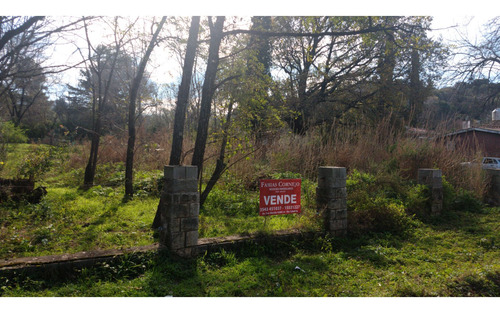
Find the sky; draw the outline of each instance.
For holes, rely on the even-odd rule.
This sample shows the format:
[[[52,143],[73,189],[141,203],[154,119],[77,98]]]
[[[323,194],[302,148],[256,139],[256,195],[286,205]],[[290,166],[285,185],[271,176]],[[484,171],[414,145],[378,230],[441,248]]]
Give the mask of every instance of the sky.
[[[39,15],[62,16],[101,15],[117,16],[158,15],[182,16],[203,15],[234,15],[238,16],[269,15],[354,15],[362,16],[371,15],[429,15],[434,17],[433,26],[435,30],[429,36],[442,36],[445,41],[452,41],[458,39],[460,34],[467,34],[471,40],[480,39],[480,26],[493,17],[492,13],[500,13],[500,1],[482,0],[460,4],[456,1],[422,0],[402,4],[402,0],[387,0],[371,1],[367,0],[355,1],[316,0],[308,1],[280,0],[276,1],[264,0],[241,1],[233,0],[187,0],[183,1],[153,0],[105,0],[91,0],[71,2],[71,7],[66,0],[26,0],[21,3],[11,2],[2,5],[0,12],[5,15]],[[166,62],[157,62],[160,66],[153,71],[153,79],[162,83],[175,81],[176,71],[180,71],[179,64],[175,61],[170,63]],[[55,55],[61,59],[67,59],[75,47],[71,46],[62,46],[57,48]],[[78,77],[78,70],[63,74],[61,80],[75,84]],[[73,60],[80,58],[76,55]]]
[[[3,3],[0,11],[18,14],[61,15],[138,15],[181,15],[185,16],[198,15],[333,15],[442,15],[450,16],[465,15],[487,15],[491,12],[499,12],[500,4],[494,0],[459,1],[445,0],[424,0],[412,1],[390,0],[379,0],[375,1],[365,0],[338,1],[330,0],[311,0],[307,1],[285,0],[257,0],[247,1],[225,0],[186,0],[182,1],[134,0],[98,0],[72,1],[70,5],[67,0],[25,0],[23,1]]]

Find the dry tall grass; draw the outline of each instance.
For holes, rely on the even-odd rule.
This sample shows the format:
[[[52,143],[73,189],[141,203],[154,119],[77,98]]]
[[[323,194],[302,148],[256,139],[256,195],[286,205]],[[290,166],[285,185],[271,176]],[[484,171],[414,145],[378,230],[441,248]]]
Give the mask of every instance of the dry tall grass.
[[[298,172],[304,177],[315,180],[318,166],[339,166],[375,174],[396,174],[405,179],[416,180],[418,168],[440,168],[445,176],[454,186],[466,189],[480,197],[484,194],[486,183],[484,175],[479,167],[465,167],[460,163],[477,159],[482,155],[480,151],[474,153],[464,147],[456,146],[452,150],[441,136],[444,132],[437,131],[424,138],[419,138],[394,127],[388,119],[381,122],[375,127],[362,126],[350,127],[341,126],[333,129],[331,133],[326,134],[319,129],[310,131],[307,135],[302,136],[283,131],[258,143],[247,143],[248,146],[226,160],[230,164],[229,173],[232,178],[238,180],[248,187],[252,187],[259,178],[269,177],[272,173]],[[171,132],[165,130],[151,135],[139,128],[136,143],[135,168],[143,170],[161,169],[167,164],[171,148]],[[125,137],[103,136],[98,158],[100,164],[124,162],[127,142]],[[207,147],[205,171],[203,177],[210,177],[220,147],[217,142]],[[71,156],[69,163],[71,168],[85,167],[89,151],[89,144],[85,143],[79,151]],[[184,145],[184,164],[189,164],[194,144],[192,138],[186,137]],[[257,151],[251,155],[248,151]]]
[[[481,151],[472,152],[465,147],[456,146],[452,149],[442,137],[442,133],[438,131],[428,134],[428,138],[420,138],[395,128],[387,121],[380,122],[375,128],[359,126],[354,128],[344,127],[339,127],[326,136],[318,131],[311,131],[305,136],[283,133],[275,137],[271,142],[267,142],[267,152],[251,159],[242,161],[239,165],[234,167],[233,173],[244,180],[253,179],[278,172],[290,172],[301,173],[304,178],[316,179],[318,166],[338,166],[345,167],[349,170],[354,169],[375,174],[390,173],[399,175],[405,179],[416,180],[419,168],[434,168],[441,169],[446,179],[456,186],[473,192],[477,196],[481,198],[485,191],[486,181],[482,170],[477,166],[467,167],[460,164],[466,161],[477,160],[481,155]]]

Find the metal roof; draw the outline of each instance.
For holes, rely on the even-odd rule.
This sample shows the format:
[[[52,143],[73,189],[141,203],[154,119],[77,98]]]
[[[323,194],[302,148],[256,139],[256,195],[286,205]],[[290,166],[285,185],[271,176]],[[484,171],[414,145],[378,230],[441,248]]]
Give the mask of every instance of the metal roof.
[[[460,130],[452,133],[447,134],[444,136],[451,136],[469,132],[473,131],[482,132],[500,135],[500,129],[494,129],[482,128],[472,127],[474,128],[469,128]]]

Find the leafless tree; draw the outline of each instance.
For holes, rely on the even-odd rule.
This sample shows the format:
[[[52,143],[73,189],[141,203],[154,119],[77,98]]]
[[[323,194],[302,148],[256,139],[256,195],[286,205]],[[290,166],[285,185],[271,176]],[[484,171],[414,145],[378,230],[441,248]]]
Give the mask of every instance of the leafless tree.
[[[497,98],[500,94],[500,17],[495,17],[487,22],[484,26],[482,39],[478,42],[469,38],[461,33],[461,39],[458,43],[456,54],[459,60],[454,69],[455,72],[453,78],[456,80],[467,81],[471,81],[479,79],[486,79],[492,84],[487,101],[491,101]]]
[[[57,41],[64,33],[77,29],[80,24],[80,19],[76,18],[63,21],[39,16],[28,17],[16,16],[0,16],[0,98],[6,107],[0,107],[1,111],[7,109],[11,120],[17,125],[31,108],[44,97],[44,93],[47,87],[46,75],[58,73],[71,68],[75,64],[48,64],[48,50],[55,45]]]
[[[149,42],[148,46],[139,64],[138,69],[132,81],[129,93],[128,129],[128,138],[125,173],[125,197],[129,198],[133,196],[133,169],[134,151],[136,135],[136,129],[135,125],[136,117],[136,104],[140,89],[146,66],[156,44],[160,33],[167,18],[163,17],[157,27]]]

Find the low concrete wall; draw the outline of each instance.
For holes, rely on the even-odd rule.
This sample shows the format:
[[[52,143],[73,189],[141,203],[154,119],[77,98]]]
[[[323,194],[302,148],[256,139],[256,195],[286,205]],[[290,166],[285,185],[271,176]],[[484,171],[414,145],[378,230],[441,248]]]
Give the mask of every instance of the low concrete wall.
[[[0,276],[4,277],[8,277],[22,273],[29,275],[34,274],[43,274],[48,278],[56,276],[61,276],[76,269],[88,267],[97,266],[103,262],[119,261],[124,255],[137,254],[157,251],[160,249],[167,249],[177,255],[178,253],[158,244],[136,247],[120,250],[101,250],[81,252],[70,254],[57,255],[37,257],[28,257],[13,259],[8,259],[0,260]],[[300,240],[312,238],[321,234],[313,232],[303,232],[296,230],[285,230],[266,235],[257,234],[228,236],[224,237],[208,238],[199,239],[197,247],[191,247],[191,256],[200,255],[206,252],[214,252],[222,249],[229,250],[236,249],[246,244],[251,243],[287,242],[294,240]]]

